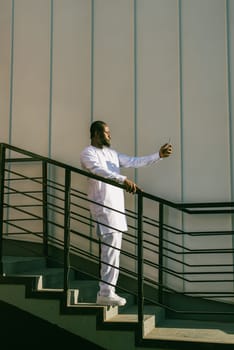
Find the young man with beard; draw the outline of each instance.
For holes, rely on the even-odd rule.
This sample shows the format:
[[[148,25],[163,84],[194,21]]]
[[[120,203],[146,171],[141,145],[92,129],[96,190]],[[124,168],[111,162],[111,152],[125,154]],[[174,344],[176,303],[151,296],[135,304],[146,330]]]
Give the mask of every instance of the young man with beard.
[[[123,189],[92,178],[88,178],[88,197],[90,201],[90,209],[92,217],[97,224],[97,234],[101,242],[101,266],[99,287],[100,287],[96,300],[97,304],[106,305],[115,305],[122,306],[126,304],[126,299],[121,297],[115,293],[115,288],[118,280],[119,270],[120,253],[122,241],[122,233],[128,230],[125,212],[124,193]],[[87,146],[82,152],[80,158],[82,167],[87,171],[123,185],[127,192],[134,194],[138,188],[136,184],[125,176],[120,174],[120,167],[127,167],[136,168],[147,166],[158,162],[160,159],[168,157],[172,154],[172,145],[168,143],[162,146],[158,152],[147,156],[139,157],[133,157],[118,152],[111,148],[111,134],[108,125],[102,121],[96,121],[91,124],[90,131],[91,145]]]

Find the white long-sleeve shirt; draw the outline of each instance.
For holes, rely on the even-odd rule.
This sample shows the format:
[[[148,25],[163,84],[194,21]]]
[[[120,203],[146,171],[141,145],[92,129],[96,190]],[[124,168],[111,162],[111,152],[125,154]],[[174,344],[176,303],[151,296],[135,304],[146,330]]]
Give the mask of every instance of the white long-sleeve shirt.
[[[100,235],[112,232],[116,230],[124,231],[128,230],[125,212],[124,193],[123,189],[92,178],[88,178],[88,198],[93,202],[90,202],[90,209],[92,216],[98,223]],[[133,157],[119,153],[108,147],[98,148],[91,145],[83,150],[80,157],[81,164],[84,169],[92,173],[117,182],[122,184],[126,178],[126,176],[120,174],[120,167],[128,168],[129,167],[136,168],[150,165],[160,160],[160,157],[158,152],[151,155],[140,157]]]

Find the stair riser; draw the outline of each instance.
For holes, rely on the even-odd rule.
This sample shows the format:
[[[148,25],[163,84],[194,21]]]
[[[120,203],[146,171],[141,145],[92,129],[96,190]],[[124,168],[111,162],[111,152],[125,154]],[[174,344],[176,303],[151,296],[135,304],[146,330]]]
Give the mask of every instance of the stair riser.
[[[9,275],[20,274],[24,272],[30,272],[39,269],[43,269],[46,267],[45,260],[43,259],[37,259],[39,260],[25,261],[19,261],[21,260],[14,262],[3,262],[3,270],[5,274]]]

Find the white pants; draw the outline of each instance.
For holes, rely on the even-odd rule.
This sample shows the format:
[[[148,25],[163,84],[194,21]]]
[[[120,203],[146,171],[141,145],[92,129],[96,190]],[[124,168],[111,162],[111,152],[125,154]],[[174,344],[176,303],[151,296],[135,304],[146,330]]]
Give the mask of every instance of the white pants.
[[[100,290],[99,294],[104,296],[108,296],[115,293],[115,288],[119,276],[119,272],[120,252],[122,241],[122,232],[114,232],[100,236],[101,244],[101,265],[100,274],[101,279],[99,283]]]

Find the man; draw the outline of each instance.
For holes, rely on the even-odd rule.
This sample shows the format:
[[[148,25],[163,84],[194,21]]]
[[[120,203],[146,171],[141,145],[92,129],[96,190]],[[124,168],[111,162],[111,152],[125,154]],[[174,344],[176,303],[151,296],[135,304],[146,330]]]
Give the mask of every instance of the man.
[[[97,295],[97,304],[106,305],[115,305],[122,306],[126,304],[126,299],[119,296],[115,293],[115,289],[119,274],[119,267],[120,253],[122,241],[122,232],[126,232],[128,228],[125,215],[124,192],[122,188],[90,178],[88,180],[88,197],[90,200],[90,208],[91,214],[97,225],[97,233],[101,242],[101,269],[100,273],[101,277],[99,284],[100,289]],[[124,185],[125,190],[130,193],[135,194],[138,188],[136,184],[125,176],[120,174],[120,167],[130,167],[137,168],[153,164],[157,162],[161,159],[172,155],[172,144],[164,144],[157,153],[142,157],[133,157],[119,153],[111,148],[111,136],[109,127],[104,121],[96,121],[91,124],[90,131],[91,145],[85,148],[82,152],[80,158],[81,164],[84,169],[96,175],[98,175]]]

